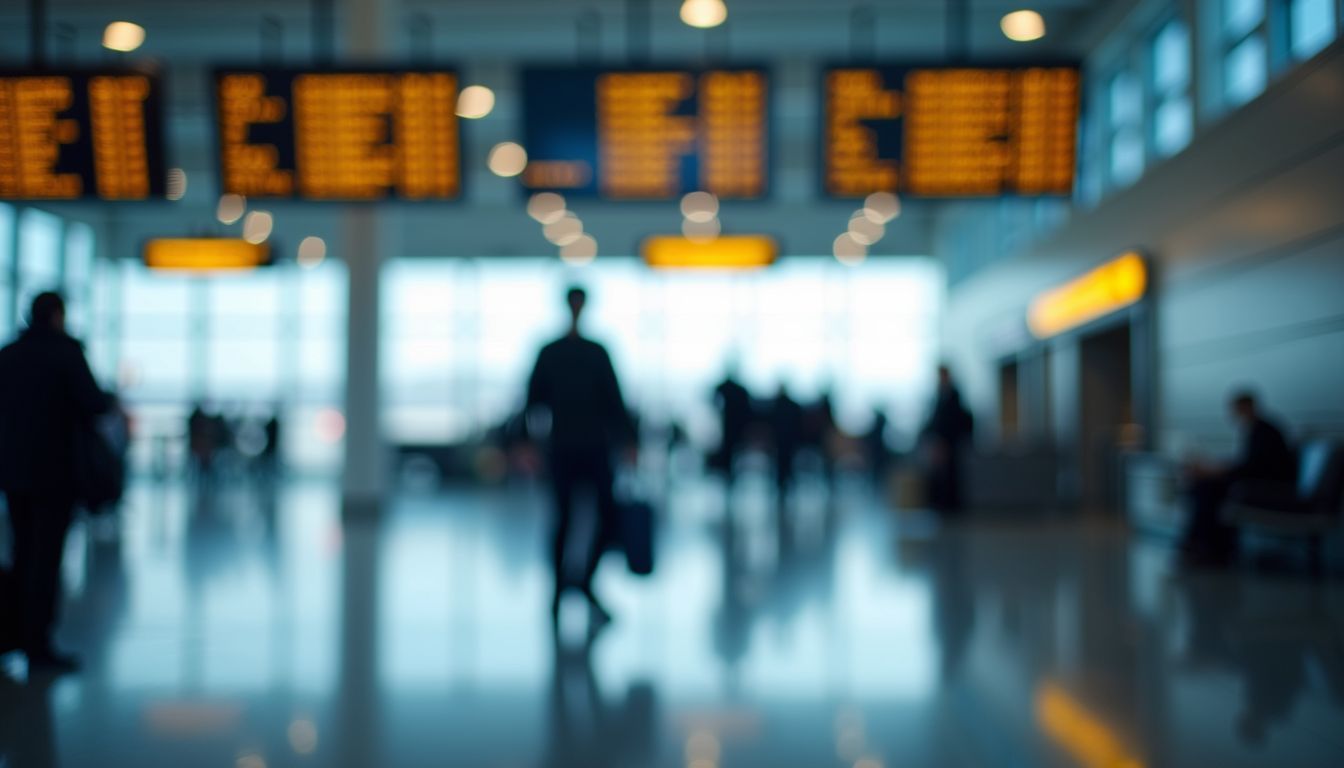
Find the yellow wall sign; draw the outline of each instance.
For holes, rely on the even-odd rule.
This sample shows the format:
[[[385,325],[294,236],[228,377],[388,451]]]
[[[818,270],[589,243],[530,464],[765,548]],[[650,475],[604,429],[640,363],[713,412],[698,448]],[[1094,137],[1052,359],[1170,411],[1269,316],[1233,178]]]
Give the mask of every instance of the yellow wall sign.
[[[771,237],[759,235],[741,235],[737,236],[723,236],[708,240],[695,240],[677,236],[652,236],[643,241],[641,248],[644,261],[648,266],[658,269],[704,269],[743,270],[767,267],[777,259],[778,246]]]
[[[170,271],[204,272],[249,270],[268,264],[271,257],[271,249],[267,243],[254,244],[241,239],[217,238],[160,238],[147,241],[143,250],[144,263],[151,269]]]
[[[1129,252],[1061,286],[1041,294],[1031,303],[1028,313],[1028,324],[1035,337],[1044,339],[1077,327],[1138,302],[1145,294],[1148,282],[1147,266],[1140,254]]]

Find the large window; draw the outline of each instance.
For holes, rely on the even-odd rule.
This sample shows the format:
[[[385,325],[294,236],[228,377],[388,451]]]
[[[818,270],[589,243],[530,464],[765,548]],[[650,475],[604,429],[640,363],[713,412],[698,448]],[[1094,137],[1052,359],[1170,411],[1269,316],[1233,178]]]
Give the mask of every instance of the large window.
[[[1160,28],[1152,42],[1151,55],[1152,88],[1153,100],[1152,135],[1153,149],[1158,156],[1166,157],[1176,153],[1189,144],[1193,129],[1193,112],[1189,91],[1191,79],[1191,36],[1187,26],[1181,19],[1172,19]]]
[[[289,465],[304,469],[332,469],[339,464],[341,434],[330,427],[338,417],[343,384],[346,289],[344,265],[331,260],[310,271],[289,264],[238,275],[196,277],[152,272],[136,261],[118,263],[115,275],[107,275],[114,296],[100,295],[99,304],[121,317],[116,356],[122,393],[137,418],[137,462],[141,467],[180,459],[186,416],[195,402],[227,416],[260,419],[278,411],[282,422],[282,450]]]
[[[17,289],[19,318],[25,321],[29,306],[33,298],[40,292],[60,289],[62,231],[64,222],[57,216],[31,208],[24,208],[20,214],[18,224],[18,278]]]
[[[1336,0],[1288,0],[1288,23],[1289,47],[1292,58],[1300,60],[1309,58],[1331,43],[1336,38],[1337,15]]]
[[[811,400],[832,389],[842,426],[856,430],[866,426],[876,405],[887,409],[895,424],[913,428],[925,411],[935,362],[942,278],[936,266],[927,259],[873,260],[858,269],[845,268],[828,259],[790,259],[758,273],[654,273],[632,258],[600,261],[574,274],[550,257],[482,260],[400,259],[387,265],[382,306],[384,431],[392,443],[453,442],[476,436],[517,412],[523,400],[526,379],[540,346],[564,330],[562,295],[567,281],[578,281],[590,290],[586,330],[608,346],[631,404],[653,425],[678,420],[696,440],[711,441],[716,427],[708,395],[731,361],[757,396],[772,396],[784,383],[798,399]]]
[[[1222,66],[1224,95],[1229,106],[1239,106],[1248,102],[1263,92],[1267,81],[1269,60],[1265,29],[1266,0],[1222,0],[1222,33],[1225,49]]]
[[[13,287],[12,279],[15,254],[15,209],[9,205],[0,202],[0,343],[7,343],[14,332],[14,317],[10,309]]]
[[[93,284],[95,263],[95,239],[92,227],[82,223],[70,223],[66,230],[64,248],[64,283],[63,288],[67,301],[67,325],[75,336],[84,338],[91,330]]]
[[[1145,150],[1143,128],[1143,96],[1141,82],[1133,73],[1126,70],[1118,73],[1110,80],[1107,88],[1108,122],[1110,138],[1109,157],[1109,175],[1112,186],[1126,186],[1134,182],[1144,172]]]

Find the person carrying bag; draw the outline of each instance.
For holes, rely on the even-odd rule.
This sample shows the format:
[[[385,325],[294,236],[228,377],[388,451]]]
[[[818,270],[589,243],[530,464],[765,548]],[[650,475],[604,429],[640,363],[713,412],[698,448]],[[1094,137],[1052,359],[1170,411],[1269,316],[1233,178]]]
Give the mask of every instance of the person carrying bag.
[[[107,496],[107,487],[95,479],[104,475],[106,458],[92,434],[96,418],[108,409],[108,397],[97,387],[80,344],[65,332],[65,303],[58,293],[42,293],[33,300],[27,327],[17,340],[0,350],[0,488],[6,496],[13,549],[13,604],[3,610],[19,624],[17,644],[26,654],[30,669],[70,672],[79,669],[77,660],[56,650],[51,639],[61,597],[60,578],[65,539],[76,507]]]

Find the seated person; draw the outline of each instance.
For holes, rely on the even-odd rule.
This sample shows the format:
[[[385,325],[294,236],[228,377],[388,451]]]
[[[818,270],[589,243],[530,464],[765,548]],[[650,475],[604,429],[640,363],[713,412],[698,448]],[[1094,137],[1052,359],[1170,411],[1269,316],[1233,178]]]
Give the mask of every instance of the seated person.
[[[1234,395],[1230,402],[1230,410],[1241,434],[1239,454],[1235,460],[1222,466],[1195,464],[1186,467],[1192,515],[1181,547],[1192,557],[1224,560],[1232,554],[1236,543],[1236,531],[1221,521],[1221,509],[1234,484],[1249,482],[1292,486],[1296,472],[1296,459],[1281,430],[1262,415],[1254,395],[1246,390]]]

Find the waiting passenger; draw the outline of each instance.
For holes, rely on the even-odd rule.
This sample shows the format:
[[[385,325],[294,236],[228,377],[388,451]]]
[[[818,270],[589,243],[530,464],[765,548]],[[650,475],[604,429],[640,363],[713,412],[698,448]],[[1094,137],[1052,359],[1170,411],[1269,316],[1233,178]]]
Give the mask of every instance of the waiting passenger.
[[[863,437],[863,443],[872,482],[876,490],[883,490],[891,460],[891,450],[887,442],[886,435],[888,428],[889,420],[884,410],[880,407],[875,407],[871,425]]]
[[[724,379],[714,390],[714,399],[721,416],[721,443],[711,462],[713,468],[722,472],[729,487],[734,483],[736,460],[744,449],[752,418],[752,401],[747,389],[737,380],[731,367]]]
[[[1247,390],[1234,395],[1229,404],[1231,415],[1240,432],[1240,449],[1236,460],[1221,466],[1192,463],[1186,467],[1191,515],[1182,546],[1187,556],[1193,559],[1222,562],[1232,555],[1237,542],[1235,530],[1220,520],[1221,510],[1233,485],[1244,481],[1290,487],[1296,476],[1296,457],[1280,429],[1262,415],[1255,396]]]
[[[774,446],[775,476],[779,502],[782,506],[793,486],[796,459],[802,444],[804,428],[804,410],[790,395],[786,385],[781,385],[771,408],[770,419],[771,434]]]
[[[927,490],[930,507],[941,513],[956,513],[962,509],[962,474],[961,469],[964,452],[973,432],[973,417],[964,405],[949,368],[944,365],[939,367],[937,396],[931,416],[924,428],[921,437],[928,462]]]
[[[18,339],[0,351],[0,488],[7,496],[19,610],[20,637],[16,639],[27,657],[30,669],[68,672],[78,669],[77,660],[54,649],[52,635],[61,595],[60,582],[65,540],[83,484],[78,443],[93,434],[95,418],[109,407],[108,399],[95,383],[80,343],[65,333],[65,303],[58,293],[40,293],[32,302],[28,327]]]
[[[814,450],[821,461],[823,472],[828,488],[834,490],[836,462],[836,440],[838,432],[834,414],[833,398],[829,391],[824,391],[817,401],[806,410],[803,442],[811,449]]]
[[[557,515],[553,546],[555,589],[552,604],[552,618],[558,622],[560,603],[564,592],[571,586],[577,588],[589,601],[594,628],[604,625],[612,619],[593,592],[593,582],[603,551],[616,533],[616,510],[612,453],[615,448],[626,448],[628,459],[634,459],[636,430],[625,407],[617,377],[605,347],[580,335],[579,323],[586,301],[586,291],[575,286],[566,293],[571,320],[567,334],[542,348],[530,378],[527,397],[527,410],[543,409],[550,413],[551,425],[549,439],[549,467]],[[582,489],[590,490],[596,498],[597,522],[588,545],[588,556],[580,582],[569,584],[565,555],[573,518],[574,495]]]

